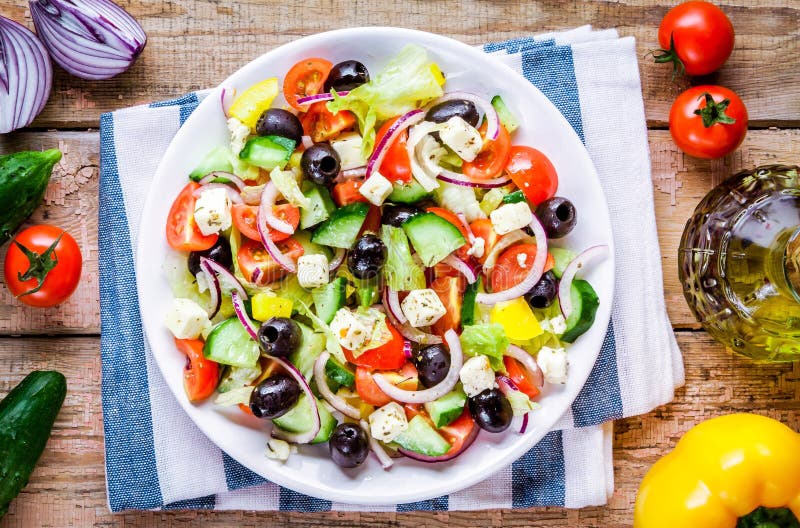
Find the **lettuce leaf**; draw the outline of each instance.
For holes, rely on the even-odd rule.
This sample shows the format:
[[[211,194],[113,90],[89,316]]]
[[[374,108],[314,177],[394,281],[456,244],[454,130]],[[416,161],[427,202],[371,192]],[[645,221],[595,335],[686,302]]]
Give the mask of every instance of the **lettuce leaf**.
[[[387,285],[395,291],[405,291],[417,289],[424,289],[426,285],[424,271],[412,258],[407,237],[403,229],[384,224],[381,228],[381,238],[387,248],[388,255],[384,268],[384,273]]]
[[[502,326],[496,323],[490,323],[488,324],[478,324],[465,326],[460,337],[463,353],[468,356],[473,357],[481,354],[487,356],[493,369],[497,372],[505,372],[505,368],[503,364],[503,356],[505,351],[510,343]]]

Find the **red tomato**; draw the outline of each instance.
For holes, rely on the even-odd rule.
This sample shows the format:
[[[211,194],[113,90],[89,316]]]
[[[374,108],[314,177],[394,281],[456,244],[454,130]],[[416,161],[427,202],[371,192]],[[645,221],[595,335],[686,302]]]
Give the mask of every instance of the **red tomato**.
[[[448,312],[431,326],[432,332],[438,335],[443,336],[448,329],[458,330],[461,320],[461,311],[466,282],[462,275],[456,276],[442,276],[438,277],[432,281],[430,288],[434,290],[442,302]]]
[[[359,366],[356,369],[356,374],[355,379],[356,391],[364,402],[374,406],[382,406],[389,403],[393,400],[383,392],[374,381],[372,377],[373,370],[367,367]],[[416,368],[410,363],[405,363],[401,369],[397,372],[383,372],[381,373],[391,378],[391,383],[400,388],[411,391],[417,389],[418,385],[418,376]]]
[[[669,120],[670,132],[677,146],[683,151],[691,156],[708,159],[720,158],[736,150],[743,140],[747,132],[748,122],[747,110],[740,98],[729,89],[718,86],[705,85],[690,88],[678,96],[671,109]]]
[[[503,360],[508,376],[515,384],[519,389],[531,399],[535,399],[540,394],[540,390],[533,381],[529,372],[516,360],[508,356],[504,356]]]
[[[498,177],[506,165],[511,147],[509,133],[501,124],[497,139],[493,141],[485,141],[481,151],[475,159],[471,162],[464,162],[462,166],[462,171],[464,175],[470,178],[482,180]],[[479,129],[482,136],[485,136],[486,126],[485,122]]]
[[[352,128],[355,124],[355,117],[351,112],[344,110],[340,111],[335,114],[328,110],[327,106],[327,102],[319,102],[310,105],[305,115],[301,116],[301,122],[305,134],[311,137],[314,142],[320,142],[327,141],[333,138],[343,131]]]
[[[382,162],[378,169],[381,175],[393,182],[397,181],[405,183],[411,182],[412,178],[410,162],[406,147],[408,132],[404,129],[388,149]],[[394,118],[384,123],[377,133],[375,144],[379,144],[390,128],[398,118]]]
[[[713,4],[702,1],[689,1],[674,7],[663,18],[659,27],[658,38],[661,49],[655,55],[656,62],[673,62],[676,73],[683,68],[688,75],[696,76],[709,74],[720,68],[731,54],[734,46],[734,29],[732,23],[721,9]]]
[[[451,446],[446,455],[454,455],[465,448],[464,444],[467,438],[471,436],[476,425],[469,412],[466,405],[461,415],[451,423],[437,430]],[[405,404],[404,407],[408,421],[420,414],[435,430],[434,424],[422,406],[417,404]]]
[[[36,225],[28,228],[19,233],[9,246],[4,263],[4,274],[7,287],[12,295],[25,304],[37,307],[48,307],[56,305],[64,301],[74,292],[80,279],[82,264],[82,258],[80,249],[74,238],[62,229],[51,225]]]
[[[346,358],[349,362],[359,366],[369,367],[374,370],[393,370],[401,368],[406,362],[406,358],[403,350],[404,346],[404,339],[392,325],[387,323],[387,327],[392,335],[392,339],[386,343],[376,348],[366,351],[355,358],[349,349],[343,349]]]
[[[500,254],[494,267],[491,272],[490,283],[493,292],[506,290],[511,288],[522,282],[529,272],[537,252],[537,245],[524,243],[510,247]],[[544,271],[549,271],[553,267],[555,262],[553,257],[548,253],[547,259],[545,264]],[[525,255],[524,263],[525,267],[520,266],[519,259],[519,255]]]
[[[237,255],[237,261],[242,273],[247,281],[262,284],[267,284],[283,277],[288,273],[275,262],[261,243],[248,239],[243,239]],[[284,253],[296,260],[305,253],[303,246],[290,237],[277,246]],[[256,269],[260,270],[256,280],[253,280],[253,275]]]
[[[332,196],[335,203],[340,207],[356,202],[361,202],[370,203],[358,190],[363,183],[362,181],[352,180],[348,180],[335,185],[332,192]]]
[[[233,222],[237,229],[245,236],[253,240],[260,241],[260,236],[257,227],[257,216],[259,207],[242,204],[237,204],[232,207],[232,214]],[[274,212],[275,216],[287,222],[296,229],[299,224],[300,218],[300,209],[291,204],[282,204],[274,207]],[[274,230],[269,230],[270,239],[275,242],[282,241],[289,238],[289,234]]]
[[[512,146],[506,167],[506,171],[514,183],[523,193],[530,204],[534,207],[540,203],[554,196],[558,187],[558,178],[555,168],[547,157],[541,151],[525,146]]]
[[[476,238],[482,238],[484,241],[484,251],[482,256],[477,259],[482,265],[485,261],[487,256],[502,237],[502,236],[496,233],[490,219],[486,218],[484,219],[477,219],[470,224],[470,228]]]
[[[325,81],[332,67],[332,63],[324,59],[318,58],[308,58],[297,63],[290,69],[285,78],[283,86],[283,93],[286,100],[293,108],[301,111],[305,110],[305,107],[298,105],[297,100],[298,98],[310,95],[315,95],[321,92]]]
[[[175,339],[176,348],[188,358],[184,371],[184,386],[188,399],[192,402],[202,401],[210,396],[216,389],[219,379],[219,366],[216,362],[206,359],[203,353],[203,341],[198,339]]]
[[[166,225],[166,235],[169,245],[173,248],[180,251],[200,251],[211,248],[218,240],[218,234],[203,235],[194,218],[194,212],[196,200],[194,193],[200,186],[197,182],[189,182],[182,190],[171,206]]]
[[[467,242],[456,251],[457,256],[464,260],[469,258],[468,253],[470,246],[468,233],[466,227],[456,214],[446,209],[439,207],[427,207],[426,212],[433,213],[454,225],[461,233],[464,238]]]

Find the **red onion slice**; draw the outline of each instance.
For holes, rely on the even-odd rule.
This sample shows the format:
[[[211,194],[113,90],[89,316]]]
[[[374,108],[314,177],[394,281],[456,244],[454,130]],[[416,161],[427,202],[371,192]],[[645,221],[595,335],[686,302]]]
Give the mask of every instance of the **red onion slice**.
[[[239,177],[232,173],[224,171],[213,171],[205,176],[198,182],[200,185],[204,185],[212,183],[217,179],[227,179],[231,184],[235,185],[239,192],[243,191],[247,184]]]
[[[565,319],[569,317],[573,309],[571,297],[571,285],[577,273],[587,265],[594,260],[607,258],[609,254],[609,247],[606,245],[598,245],[589,248],[577,255],[566,267],[559,282],[558,297],[561,311]]]
[[[230,106],[235,98],[236,92],[236,88],[230,88],[223,86],[220,89],[220,105],[224,116],[227,120],[229,116],[228,110]]]
[[[391,458],[386,452],[380,443],[376,439],[372,437],[371,432],[367,423],[365,420],[360,420],[359,425],[366,434],[369,440],[370,448],[379,460],[383,469],[387,470],[392,467],[394,463]]]
[[[510,179],[506,177],[501,177],[485,180],[479,180],[471,179],[463,175],[440,167],[439,169],[440,173],[437,177],[441,180],[449,183],[464,186],[488,189],[502,187],[510,183]]]
[[[403,345],[403,352],[405,357],[410,360],[412,358],[413,350],[411,341],[407,340],[404,340]]]
[[[415,109],[399,117],[390,127],[387,132],[378,143],[368,161],[366,168],[365,179],[367,179],[380,168],[381,164],[389,149],[394,142],[402,132],[411,126],[423,120],[426,114],[421,110]]]
[[[348,403],[342,398],[332,392],[327,383],[327,379],[325,367],[330,355],[327,351],[323,351],[317,358],[313,366],[314,377],[320,395],[335,409],[345,415],[356,420],[360,420],[361,416],[360,411]]]
[[[269,233],[263,229],[259,223],[259,234],[263,245],[273,260],[285,270],[292,273],[296,272],[297,266],[294,260],[290,257],[282,253],[269,236]]]
[[[399,323],[406,324],[408,321],[406,317],[403,313],[400,304],[398,292],[392,289],[387,286],[384,292],[383,303],[386,308]]]
[[[236,204],[243,204],[244,202],[239,192],[225,184],[219,183],[208,183],[196,189],[193,193],[194,196],[199,198],[201,194],[202,194],[206,191],[214,189],[223,189],[231,203]]]
[[[227,293],[234,291],[238,292],[242,299],[247,299],[248,295],[239,281],[229,270],[220,264],[213,260],[205,257],[200,257],[200,266],[207,271],[209,275],[218,280],[221,292]]]
[[[518,230],[504,235],[500,236],[497,242],[486,256],[483,266],[483,272],[488,275],[495,265],[498,257],[505,250],[518,242],[535,243],[535,238],[528,236],[525,232]]]
[[[529,413],[525,413],[522,417],[522,421],[518,434],[525,434],[526,431],[528,426],[529,420]]]
[[[512,391],[520,391],[516,384],[509,377],[502,375],[498,375],[496,379],[501,392],[502,392],[507,398]],[[521,425],[518,434],[524,434],[528,425],[528,417],[530,410],[521,415]]]
[[[288,372],[298,383],[308,399],[311,409],[312,426],[310,430],[304,433],[292,433],[279,429],[277,426],[273,427],[272,436],[287,441],[299,444],[304,444],[309,443],[315,439],[321,428],[321,422],[319,412],[318,402],[310,387],[309,383],[298,369],[291,363],[281,358],[273,356],[267,356],[271,359],[276,362]]]
[[[363,167],[358,167],[341,171],[340,175],[341,179],[351,179],[358,178],[366,176],[367,172],[367,166],[361,166]]]
[[[430,105],[431,107],[447,101],[461,99],[469,101],[473,103],[479,111],[483,113],[487,126],[485,138],[493,141],[497,139],[499,132],[500,123],[499,116],[489,100],[468,92],[458,91],[453,91],[445,94]]]
[[[451,365],[445,378],[438,384],[428,389],[412,391],[403,390],[394,385],[380,373],[371,374],[373,379],[381,390],[392,399],[404,403],[426,403],[439,398],[450,392],[459,380],[459,372],[463,363],[463,355],[458,335],[451,329],[446,332],[444,337],[450,351]]]
[[[452,254],[449,254],[442,262],[448,265],[463,275],[469,284],[472,284],[477,281],[477,276],[474,271],[467,262],[464,261]]]
[[[475,240],[475,236],[468,222],[464,213],[459,211],[456,215],[467,233],[468,237],[468,241],[470,245],[474,244]]]
[[[265,186],[266,185],[248,185],[241,191],[241,195],[245,204],[250,205],[260,205],[261,201],[261,195]]]
[[[219,280],[216,275],[210,268],[201,264],[201,270],[208,277],[210,300],[209,319],[213,318],[218,313],[221,306],[221,301],[222,297]]]
[[[316,102],[329,101],[333,100],[333,94],[329,93],[322,93],[301,97],[296,100],[297,104],[301,106],[316,103]],[[343,97],[348,95],[350,91],[337,91],[338,96]]]
[[[547,258],[547,240],[545,232],[537,217],[534,214],[530,227],[534,233],[537,250],[535,258],[527,275],[523,281],[511,288],[499,292],[489,293],[478,293],[476,297],[476,302],[486,305],[493,305],[500,302],[516,299],[529,291],[541,278]]]
[[[388,309],[386,314],[392,324],[405,339],[421,344],[437,344],[442,343],[442,339],[438,336],[424,332],[407,324],[400,323],[392,314]]]
[[[237,291],[233,291],[231,294],[232,303],[237,317],[251,338],[257,343],[259,343],[258,334],[258,330],[248,316],[245,309],[242,298],[239,295]]]
[[[264,187],[262,192],[257,221],[260,229],[265,224],[271,228],[285,234],[293,234],[295,229],[292,225],[278,218],[274,214],[274,207],[279,192],[274,183],[270,181]]]
[[[522,348],[512,344],[508,346],[504,354],[505,355],[510,357],[517,361],[529,372],[533,379],[535,386],[540,389],[544,386],[544,375],[534,357]]]
[[[344,260],[347,251],[343,248],[336,248],[332,259],[329,264],[329,269],[331,273],[335,272]]]
[[[307,149],[314,145],[314,143],[310,136],[304,135],[301,138],[301,142],[304,149]]]

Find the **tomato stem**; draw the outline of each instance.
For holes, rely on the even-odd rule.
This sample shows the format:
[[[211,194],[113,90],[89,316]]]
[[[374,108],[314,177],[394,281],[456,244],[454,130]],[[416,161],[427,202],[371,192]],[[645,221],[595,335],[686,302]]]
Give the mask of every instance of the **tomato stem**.
[[[759,507],[749,514],[738,519],[736,528],[800,528],[800,523],[790,509],[786,508],[771,508]]]
[[[23,273],[18,272],[17,277],[20,282],[24,282],[33,279],[37,279],[37,285],[33,288],[17,296],[17,298],[35,293],[41,289],[48,274],[58,263],[58,257],[55,250],[63,235],[63,231],[58,237],[43,253],[39,254],[29,249],[15,240],[13,242],[28,259],[29,263],[28,269]]]
[[[652,52],[651,53],[656,63],[662,63],[673,62],[673,70],[672,79],[674,80],[677,75],[682,75],[685,70],[685,66],[678,56],[674,43],[674,33],[670,33],[670,46],[669,50],[659,49]]]
[[[725,112],[730,104],[730,99],[725,99],[719,103],[715,102],[711,94],[706,92],[697,99],[705,98],[705,107],[696,109],[693,114],[701,116],[705,128],[708,128],[715,124],[732,124],[736,122],[736,119],[728,116]]]

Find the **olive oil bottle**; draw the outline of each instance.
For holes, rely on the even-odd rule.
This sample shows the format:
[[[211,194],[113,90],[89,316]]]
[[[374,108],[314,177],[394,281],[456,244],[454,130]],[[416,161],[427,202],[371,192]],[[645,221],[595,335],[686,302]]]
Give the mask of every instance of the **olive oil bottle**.
[[[680,276],[687,301],[697,319],[712,336],[735,351],[755,359],[769,361],[787,361],[800,360],[800,180],[797,166],[764,166],[731,177],[709,193],[700,203],[686,225],[679,249]]]

